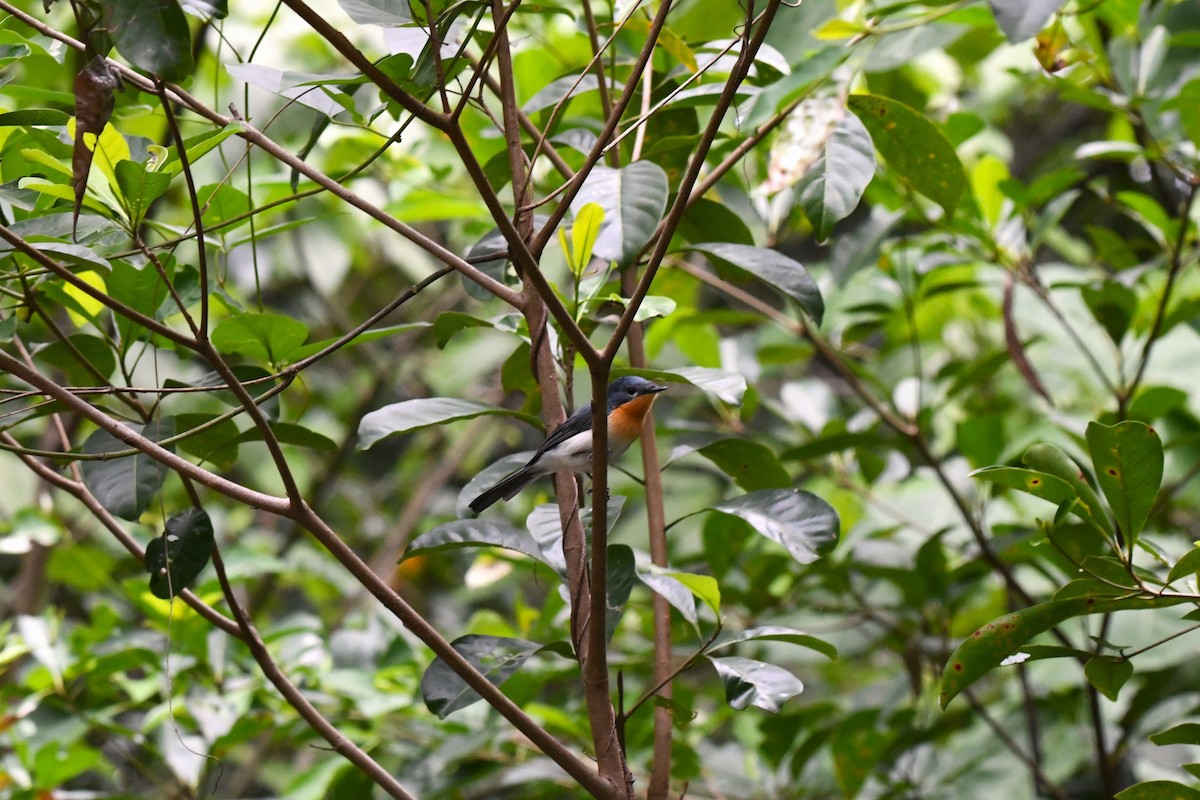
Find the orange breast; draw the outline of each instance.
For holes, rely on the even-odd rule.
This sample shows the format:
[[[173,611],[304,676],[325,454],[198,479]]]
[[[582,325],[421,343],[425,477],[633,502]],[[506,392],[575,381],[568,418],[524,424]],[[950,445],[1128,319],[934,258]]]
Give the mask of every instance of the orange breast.
[[[618,439],[624,442],[630,442],[636,439],[640,434],[643,424],[656,396],[652,394],[638,397],[616,408],[609,416],[609,434],[611,438]]]

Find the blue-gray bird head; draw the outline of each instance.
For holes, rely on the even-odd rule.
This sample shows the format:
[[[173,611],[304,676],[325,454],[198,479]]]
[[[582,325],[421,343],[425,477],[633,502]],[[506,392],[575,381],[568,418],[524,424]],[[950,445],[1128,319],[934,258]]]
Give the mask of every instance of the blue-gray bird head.
[[[608,389],[608,407],[609,411],[641,396],[650,395],[665,391],[668,387],[658,385],[644,378],[636,376],[625,376],[611,382]]]

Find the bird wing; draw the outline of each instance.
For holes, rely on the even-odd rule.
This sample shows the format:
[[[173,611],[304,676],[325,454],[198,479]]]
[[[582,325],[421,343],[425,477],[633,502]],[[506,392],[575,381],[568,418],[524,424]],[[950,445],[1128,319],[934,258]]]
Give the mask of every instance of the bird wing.
[[[589,402],[577,410],[561,425],[553,430],[537,452],[531,463],[535,461],[548,450],[576,435],[589,430],[591,420],[592,404]]]

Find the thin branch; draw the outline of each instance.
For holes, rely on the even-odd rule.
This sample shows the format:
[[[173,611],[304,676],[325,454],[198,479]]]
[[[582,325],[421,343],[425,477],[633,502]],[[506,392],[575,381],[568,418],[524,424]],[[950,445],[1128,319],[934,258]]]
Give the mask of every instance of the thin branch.
[[[200,340],[206,340],[208,336],[209,318],[209,296],[208,265],[205,238],[205,229],[189,158],[183,138],[170,102],[167,98],[165,84],[160,80],[156,80],[156,88],[166,117],[168,128],[174,140],[192,209],[197,247],[197,255],[200,289],[200,318],[195,335]]]
[[[233,592],[218,548],[214,545],[212,552],[212,563],[225,599],[240,630],[240,638],[247,646],[261,671],[305,722],[328,742],[333,750],[343,756],[389,795],[398,800],[417,800],[385,768],[342,733],[312,705],[302,692],[291,682],[271,656],[266,646]]]
[[[23,463],[44,481],[76,498],[114,537],[130,554],[140,561],[144,561],[145,551],[114,516],[104,508],[82,482],[70,480],[31,456],[19,455]],[[226,633],[240,639],[241,632],[235,621],[229,619],[203,601],[190,590],[185,589],[176,595],[200,615]],[[20,445],[9,433],[0,432],[0,442],[13,449]]]
[[[605,144],[609,141],[619,125],[621,118],[637,90],[637,85],[643,70],[647,67],[672,5],[672,0],[663,0],[649,27],[645,44],[631,68],[624,90],[614,106],[585,161],[573,180],[568,183],[562,199],[536,237],[530,248],[535,255],[540,255],[554,236],[554,231],[565,216],[573,200],[581,189],[589,174],[602,157]]]
[[[602,354],[602,360],[611,365],[638,310],[645,297],[670,244],[671,239],[687,208],[687,201],[703,167],[706,156],[719,131],[725,114],[733,103],[737,90],[748,74],[757,53],[764,41],[776,13],[781,5],[781,0],[770,0],[758,20],[758,27],[750,35],[750,22],[754,19],[752,2],[748,5],[746,38],[723,91],[716,101],[712,116],[698,144],[681,181],[675,200],[663,221],[662,228],[637,285]]]
[[[1190,217],[1191,209],[1196,199],[1198,187],[1192,183],[1181,206],[1178,218],[1179,229],[1172,249],[1167,279],[1155,313],[1155,317],[1143,348],[1134,377],[1118,396],[1119,416],[1124,418],[1128,403],[1133,397],[1143,378],[1150,359],[1151,353],[1161,333],[1176,280],[1184,265],[1184,251],[1190,226]]]
[[[414,96],[405,91],[371,61],[321,15],[301,0],[284,0],[285,4],[318,34],[332,45],[344,57],[388,96],[415,117],[436,129],[442,130],[447,126],[448,116],[431,109]]]

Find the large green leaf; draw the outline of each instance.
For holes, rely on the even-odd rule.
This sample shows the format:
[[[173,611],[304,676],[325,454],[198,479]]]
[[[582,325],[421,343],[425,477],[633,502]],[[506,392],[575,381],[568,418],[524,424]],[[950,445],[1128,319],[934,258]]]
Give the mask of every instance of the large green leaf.
[[[712,507],[715,510],[742,518],[760,534],[783,545],[796,560],[803,564],[809,564],[831,551],[836,545],[840,535],[840,523],[838,515],[826,501],[806,491],[777,489],[754,492],[722,502]]]
[[[875,173],[875,149],[870,135],[857,116],[847,113],[834,128],[822,147],[818,158],[795,186],[796,195],[815,231],[818,241],[827,239],[835,223],[847,217],[857,206],[865,190]]]
[[[213,527],[208,514],[201,508],[192,508],[168,519],[163,535],[148,543],[145,552],[145,568],[150,574],[149,589],[157,598],[168,599],[177,595],[191,584],[209,562],[214,542]]]
[[[149,506],[160,490],[165,479],[167,467],[146,455],[140,453],[106,460],[86,460],[82,462],[83,481],[105,509],[124,519],[136,520]],[[84,442],[82,452],[89,454],[103,454],[128,450],[129,446],[105,431],[99,429]],[[132,423],[126,426],[153,441],[165,439],[174,433],[174,421],[169,419],[150,423],[144,427]]]
[[[704,243],[689,245],[689,248],[713,257],[724,263],[748,272],[779,290],[796,302],[819,326],[824,315],[824,302],[816,283],[800,263],[789,257],[770,249],[729,243]]]
[[[1051,475],[1067,483],[1073,489],[1078,500],[1070,510],[1099,531],[1112,538],[1113,533],[1112,524],[1098,496],[1087,480],[1082,470],[1062,451],[1055,447],[1045,444],[1037,444],[1028,448],[1022,458],[1023,462],[1035,471]]]
[[[697,452],[714,463],[722,472],[731,477],[738,486],[747,491],[790,487],[793,481],[772,450],[764,444],[746,439],[722,439],[699,448]]]
[[[1118,800],[1200,800],[1200,790],[1184,784],[1167,780],[1153,780],[1139,783],[1119,792],[1114,796]]]
[[[225,319],[213,329],[211,336],[212,343],[222,353],[235,353],[272,364],[285,363],[307,341],[308,329],[305,324],[286,315],[266,313],[247,312]]]
[[[520,639],[472,634],[457,638],[450,645],[486,677],[495,686],[501,685],[542,647],[538,644]],[[427,708],[441,719],[480,700],[480,696],[472,689],[441,658],[435,658],[420,679],[420,692]]]
[[[622,374],[636,374],[651,380],[670,383],[681,379],[728,404],[736,406],[740,405],[747,387],[745,377],[738,373],[716,368],[704,367],[682,367],[668,370],[652,370],[648,369],[622,370]]]
[[[139,69],[172,81],[179,81],[189,76],[193,68],[191,35],[186,17],[177,0],[110,0],[104,4],[108,22],[108,30],[116,47],[127,60]]]
[[[871,135],[875,146],[884,157],[889,167],[919,191],[942,206],[948,217],[952,217],[956,207],[967,187],[966,174],[953,145],[935,124],[911,107],[890,98],[873,95],[855,94],[848,99],[848,106],[861,120]]]
[[[360,24],[370,24],[386,27],[397,27],[411,25],[414,21],[408,0],[338,0],[338,5],[356,22]]]
[[[633,587],[637,581],[634,551],[626,544],[610,544],[608,548],[606,597],[606,636],[610,642],[622,617],[627,602]]]
[[[117,164],[114,170],[123,203],[128,215],[131,229],[138,228],[152,203],[168,190],[172,175],[165,173],[148,171],[144,165],[132,160],[126,160]]]
[[[1007,487],[1017,489],[1059,506],[1077,496],[1073,487],[1065,481],[1051,474],[1035,470],[1012,467],[988,467],[971,472],[971,476]]]
[[[749,628],[738,633],[724,635],[709,648],[709,653],[748,641],[776,641],[799,645],[819,652],[835,661],[837,657],[837,650],[835,646],[821,639],[788,627],[772,625],[766,625]]]
[[[63,340],[55,341],[35,352],[34,359],[36,363],[61,370],[69,383],[75,386],[104,386],[117,367],[117,359],[112,349],[104,339],[87,334],[74,334]]]
[[[548,563],[537,542],[528,532],[503,522],[480,519],[462,519],[440,524],[412,540],[405,552],[404,559],[417,554],[472,547],[490,546],[521,553],[544,563]]]
[[[629,264],[641,251],[650,240],[665,210],[668,193],[667,176],[660,167],[650,161],[639,161],[620,169],[599,166],[593,169],[572,204],[577,214],[589,203],[597,203],[604,211],[604,221],[593,248],[593,254],[599,258],[614,261],[621,265]]]
[[[1064,5],[1067,0],[988,0],[998,25],[1010,41],[1019,42],[1030,38],[1042,30],[1051,15]]]
[[[707,657],[716,670],[725,688],[727,702],[734,708],[743,709],[752,705],[774,713],[779,711],[783,702],[803,691],[803,683],[788,671],[779,666],[751,659],[736,657]]]
[[[1141,531],[1157,495],[1163,475],[1164,459],[1162,444],[1156,431],[1142,422],[1126,421],[1114,426],[1109,426],[1094,422],[1089,423],[1086,434],[1098,482],[1121,529],[1129,542],[1133,542]]]
[[[397,433],[407,432],[424,427],[486,415],[504,415],[522,419],[536,425],[539,421],[530,416],[492,405],[455,398],[438,397],[414,399],[388,405],[365,415],[359,425],[358,449],[368,449],[382,438]]]
[[[688,587],[665,569],[646,564],[639,567],[637,571],[637,577],[643,584],[662,597],[674,608],[692,625],[696,626],[699,620],[696,607],[694,594]]]
[[[1168,607],[1190,601],[1186,596],[1164,596],[1105,598],[1091,596],[1049,601],[1002,616],[982,627],[960,644],[951,656],[944,671],[940,701],[943,708],[957,695],[1018,651],[1029,640],[1068,619],[1085,615],[1118,611]]]
[[[1129,660],[1109,657],[1093,657],[1085,665],[1084,671],[1087,679],[1098,691],[1111,701],[1116,701],[1121,688],[1133,674],[1133,665]]]

